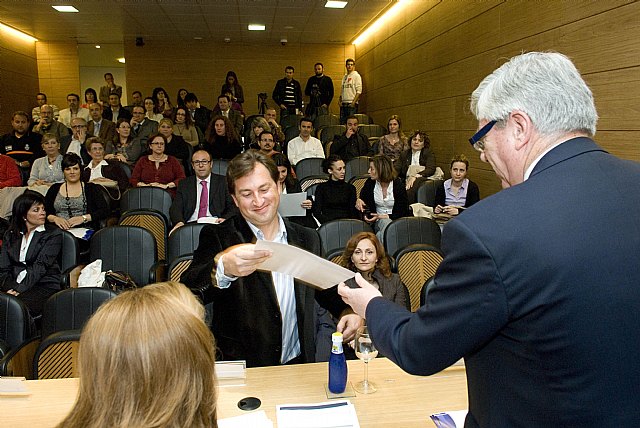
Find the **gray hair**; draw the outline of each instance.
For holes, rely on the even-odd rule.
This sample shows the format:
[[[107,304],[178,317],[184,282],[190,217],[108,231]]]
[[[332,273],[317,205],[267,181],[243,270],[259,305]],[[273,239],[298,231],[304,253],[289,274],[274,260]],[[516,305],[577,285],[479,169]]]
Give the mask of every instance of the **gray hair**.
[[[484,79],[471,95],[471,110],[477,119],[495,120],[499,122],[506,120],[512,111],[519,110],[528,114],[537,130],[544,135],[550,135],[580,131],[592,136],[596,134],[596,125],[598,118],[592,93],[571,60],[563,54],[552,52],[532,52],[515,56]]]

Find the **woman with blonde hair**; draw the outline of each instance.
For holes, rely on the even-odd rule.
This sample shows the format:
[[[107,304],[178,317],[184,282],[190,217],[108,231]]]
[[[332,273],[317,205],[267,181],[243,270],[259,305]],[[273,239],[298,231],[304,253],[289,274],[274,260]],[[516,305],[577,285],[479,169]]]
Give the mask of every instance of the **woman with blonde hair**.
[[[215,349],[213,336],[203,320],[204,308],[183,284],[168,282],[155,284],[124,293],[102,305],[83,329],[79,349],[79,394],[75,406],[60,427],[216,427]]]

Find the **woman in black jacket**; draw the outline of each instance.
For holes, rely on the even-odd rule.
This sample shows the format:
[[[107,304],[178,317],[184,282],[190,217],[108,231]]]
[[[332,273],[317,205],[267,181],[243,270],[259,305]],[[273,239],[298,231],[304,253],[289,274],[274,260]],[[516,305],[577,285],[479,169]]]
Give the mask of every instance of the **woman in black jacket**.
[[[394,166],[399,176],[405,184],[410,204],[416,202],[416,193],[422,182],[426,181],[436,170],[436,161],[435,156],[430,148],[430,140],[428,136],[424,131],[415,130],[409,140],[410,148],[401,154]]]
[[[360,218],[359,214],[355,207],[356,199],[356,189],[352,184],[345,182],[345,162],[337,155],[332,155],[323,161],[323,169],[329,176],[329,180],[318,185],[314,194],[313,211],[314,217],[322,224],[326,223],[333,220],[345,218]]]
[[[364,214],[364,220],[372,224],[379,240],[383,242],[384,229],[395,219],[410,215],[409,206],[405,186],[393,168],[391,159],[384,155],[376,155],[371,159],[369,170],[370,177],[365,183],[361,191],[360,196],[356,203],[356,208]]]
[[[45,225],[46,219],[46,213],[44,205],[44,198],[38,193],[27,190],[14,201],[10,228],[5,233],[0,254],[0,290],[4,292],[18,297],[28,308],[31,316],[40,315],[45,301],[60,289],[61,274],[58,262],[58,257],[61,250],[62,238],[60,230],[52,225]]]

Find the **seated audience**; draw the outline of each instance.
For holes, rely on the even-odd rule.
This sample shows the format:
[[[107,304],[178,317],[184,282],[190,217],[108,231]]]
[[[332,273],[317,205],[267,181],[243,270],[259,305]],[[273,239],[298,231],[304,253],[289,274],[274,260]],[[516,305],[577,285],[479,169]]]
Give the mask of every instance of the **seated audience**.
[[[57,120],[59,117],[59,108],[55,105],[47,103],[47,98],[46,94],[42,93],[38,93],[36,96],[37,102],[38,105],[32,109],[31,116],[32,114],[32,123],[36,123],[40,121],[41,106],[47,104],[51,106],[53,110],[53,117]]]
[[[186,108],[185,98],[186,96],[189,92],[187,89],[181,88],[178,91],[176,98],[176,107],[179,107]]]
[[[87,131],[89,135],[99,137],[107,144],[107,148],[113,148],[110,147],[116,136],[116,124],[113,122],[102,117],[102,106],[98,103],[93,103],[89,105],[89,110],[91,118],[87,125]]]
[[[29,170],[35,160],[43,155],[41,144],[42,135],[29,131],[29,118],[27,113],[23,111],[17,111],[12,114],[11,123],[12,131],[0,137],[0,154],[6,155],[12,159],[19,168],[24,182],[29,174]],[[50,106],[47,106],[49,112]]]
[[[185,96],[185,103],[189,114],[195,125],[198,127],[203,135],[206,131],[210,122],[211,114],[210,110],[205,107],[199,105],[197,96],[193,93],[190,93]]]
[[[356,203],[356,207],[364,214],[364,220],[372,224],[378,238],[382,242],[385,228],[395,219],[411,215],[405,187],[401,180],[397,177],[390,158],[383,155],[375,155],[370,162],[369,173],[370,177],[365,183],[361,191],[360,196]]]
[[[155,284],[125,292],[102,305],[83,329],[79,349],[79,390],[76,402],[69,415],[58,426],[67,428],[102,427],[175,427],[216,428],[216,407],[215,340],[204,321],[204,308],[183,284],[167,282]]]
[[[258,117],[253,118],[251,125],[251,129],[249,135],[250,139],[250,143],[247,145],[245,141],[245,147],[250,147],[248,148],[259,150],[259,136],[263,131],[267,131],[271,132],[271,128],[270,126],[264,117]]]
[[[211,173],[212,169],[211,155],[206,151],[201,149],[196,151],[192,157],[192,164],[195,174],[184,179],[178,185],[176,195],[170,209],[171,222],[174,226],[171,232],[189,222],[196,222],[203,218],[215,219],[214,222],[219,223],[237,213],[236,207],[228,191],[225,177]]]
[[[211,154],[212,159],[231,159],[242,152],[242,146],[240,138],[233,125],[228,118],[221,116],[215,116],[210,122],[205,134],[205,141],[201,146]]]
[[[186,108],[187,107],[178,107],[175,113],[173,129],[173,134],[177,136],[181,136],[185,141],[193,147],[196,147],[199,143],[199,138],[196,126]]]
[[[239,84],[235,71],[229,71],[226,76],[226,80],[221,89],[220,95],[229,94],[231,102],[237,103],[240,107],[240,112],[242,109],[242,105],[244,102],[243,87]]]
[[[131,134],[131,126],[128,119],[122,118],[118,120],[116,130],[117,136],[113,146],[114,146],[114,153],[105,155],[105,160],[117,160],[131,166],[135,164],[145,149],[143,151],[143,147],[139,140],[135,142]]]
[[[126,173],[122,169],[120,162],[113,160],[105,160],[104,157],[106,145],[103,140],[98,137],[89,137],[86,142],[86,148],[92,160],[84,168],[81,175],[82,181],[86,183],[93,183],[102,185],[110,189],[117,187],[122,192],[128,187],[129,183]]]
[[[69,153],[74,153],[81,157],[82,165],[86,165],[90,160],[90,156],[86,149],[85,144],[88,137],[88,128],[86,120],[79,117],[71,119],[72,134],[59,138],[61,148],[60,150],[63,155]]]
[[[330,155],[323,163],[323,170],[329,174],[329,180],[318,185],[315,191],[313,206],[313,216],[322,224],[326,223],[333,220],[345,218],[361,218],[355,206],[357,197],[356,194],[356,189],[352,184],[345,182],[345,163],[338,155]]]
[[[401,121],[400,117],[396,115],[392,115],[388,121],[388,126],[387,126],[389,134],[380,137],[379,141],[377,143],[377,147],[376,154],[386,155],[395,163],[402,153],[406,151],[409,147],[406,136],[401,132]]]
[[[60,228],[66,230],[76,227],[82,227],[97,230],[101,227],[100,222],[106,219],[109,213],[109,207],[98,186],[92,183],[85,184],[81,180],[81,158],[74,153],[68,153],[63,156],[61,164],[64,175],[64,183],[54,183],[49,189],[45,197],[45,206],[47,213],[47,221],[56,225]]]
[[[60,183],[64,181],[64,177],[61,165],[62,159],[62,155],[60,152],[60,145],[54,134],[47,133],[42,136],[42,147],[45,153],[43,157],[36,159],[33,164],[28,182],[28,186],[39,185],[43,185],[50,186],[55,183]]]
[[[259,134],[258,141],[259,146],[259,150],[267,156],[271,156],[280,152],[274,149],[274,136],[271,131],[265,130]]]
[[[436,188],[435,200],[436,204],[434,211],[436,214],[443,213],[453,216],[458,215],[463,208],[467,208],[479,201],[479,189],[477,184],[468,179],[467,175],[469,163],[467,159],[464,155],[458,155],[451,160],[450,168],[451,178],[445,181]]]
[[[373,151],[368,141],[367,137],[358,132],[358,119],[354,116],[349,116],[346,121],[346,130],[344,134],[340,135],[335,135],[329,153],[339,155],[346,163],[354,157],[363,156],[369,156],[373,154]]]
[[[155,112],[162,114],[166,118],[170,118],[173,114],[173,106],[170,101],[167,92],[161,87],[155,87],[152,92],[152,98],[154,102],[155,106]]]
[[[277,117],[277,113],[275,108],[267,108],[264,114],[264,117],[267,121],[274,135],[275,140],[279,143],[281,147],[284,146],[285,140],[285,136],[281,126],[277,123],[276,119]]]
[[[148,97],[144,99],[145,118],[158,122],[165,117],[161,113],[157,113],[157,109],[153,97]]]
[[[104,108],[102,114],[104,118],[113,122],[117,122],[120,118],[124,118],[128,120],[132,119],[132,113],[128,110],[123,107],[120,100],[121,96],[117,93],[113,92],[108,95],[108,105],[103,104]]]
[[[311,135],[313,130],[313,122],[308,118],[301,118],[298,125],[300,132],[299,136],[294,138],[287,143],[287,154],[291,163],[295,166],[300,161],[307,158],[325,158],[324,150],[321,141]]]
[[[430,140],[427,134],[419,130],[415,130],[410,138],[410,148],[403,153],[394,165],[399,177],[404,181],[407,191],[410,204],[416,202],[416,192],[419,186],[436,172],[436,161],[435,156],[430,148]]]
[[[368,282],[376,287],[381,293],[383,297],[405,308],[410,310],[410,302],[408,290],[396,273],[392,273],[387,255],[383,246],[379,239],[372,232],[359,232],[351,237],[347,243],[342,258],[343,266],[355,272],[359,272]],[[357,287],[355,279],[351,278],[345,282],[349,287]]]
[[[166,140],[165,153],[178,159],[181,163],[185,172],[190,172],[190,150],[189,146],[181,136],[177,136],[173,134],[173,127],[174,125],[172,120],[168,118],[164,118],[159,122],[158,129],[158,133],[164,136]]]
[[[165,154],[165,149],[167,141],[165,136],[161,134],[153,134],[148,139],[148,144],[150,148],[150,154],[139,157],[131,176],[130,182],[133,187],[147,187],[145,186],[157,187],[166,190],[174,197],[177,185],[181,180],[185,178],[185,173],[180,163],[175,157]]]
[[[231,108],[230,100],[229,96],[223,94],[218,97],[218,103],[213,113],[216,115],[221,116],[228,118],[231,123],[235,129],[238,135],[242,135],[244,118],[240,112]]]
[[[62,239],[59,229],[49,225],[45,225],[46,215],[43,198],[41,194],[31,191],[27,191],[14,201],[10,226],[3,238],[0,256],[0,290],[5,293],[17,296],[27,307],[31,316],[40,315],[45,301],[60,289],[61,275],[58,259],[62,243]]]
[[[292,166],[286,156],[280,153],[276,153],[271,157],[278,169],[279,174],[278,185],[279,194],[284,194],[301,193],[302,191],[300,183],[294,175]],[[304,216],[288,216],[287,218],[292,221],[303,226],[309,227],[314,229],[317,228],[317,224],[313,218],[311,213],[312,201],[307,198],[301,203],[301,207],[305,209],[307,214]]]
[[[71,93],[67,95],[67,102],[69,107],[60,111],[59,116],[59,121],[67,127],[70,128],[72,119],[77,117],[88,121],[90,117],[88,109],[80,107],[80,98],[78,94]]]
[[[32,131],[41,135],[45,133],[53,133],[59,141],[62,136],[69,135],[69,129],[65,125],[53,118],[53,110],[51,106],[47,105],[42,105],[40,111],[40,118],[39,122],[34,124]]]
[[[147,150],[146,141],[149,136],[158,132],[158,123],[154,120],[149,119],[145,116],[143,108],[140,106],[134,106],[132,109],[132,113],[133,117],[130,121],[131,129],[131,135],[134,141],[138,143],[142,148],[143,152]]]

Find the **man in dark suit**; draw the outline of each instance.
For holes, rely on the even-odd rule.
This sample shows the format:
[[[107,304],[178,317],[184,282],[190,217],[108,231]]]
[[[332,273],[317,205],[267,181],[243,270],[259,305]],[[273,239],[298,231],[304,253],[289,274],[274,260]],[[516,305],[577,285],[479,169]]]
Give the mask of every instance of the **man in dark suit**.
[[[95,136],[100,137],[104,142],[112,143],[116,135],[115,126],[113,122],[102,117],[102,106],[98,103],[93,103],[89,105],[89,110],[91,118],[87,125],[88,126],[87,131],[90,136]]]
[[[229,118],[234,127],[239,135],[242,135],[243,123],[243,118],[241,114],[237,111],[231,108],[230,100],[228,95],[220,95],[218,98],[218,108],[217,114]],[[213,112],[216,113],[216,111]]]
[[[337,328],[344,333],[345,339],[349,341],[361,323],[361,318],[350,312],[337,294],[336,287],[319,292],[284,273],[257,272],[258,266],[272,254],[268,251],[254,249],[256,240],[267,240],[300,247],[317,254],[321,251],[317,231],[288,222],[278,215],[279,193],[277,188],[278,170],[272,159],[252,149],[235,157],[228,166],[227,179],[230,193],[241,214],[218,224],[205,226],[201,233],[199,246],[195,252],[192,264],[182,277],[182,281],[192,287],[203,287],[215,280],[215,286],[211,286],[209,297],[213,304],[212,328],[222,359],[244,359],[249,367],[310,362],[315,358],[316,300],[336,316],[342,318]]]
[[[429,375],[465,357],[470,405],[465,427],[546,426],[579,427],[640,427],[640,407],[638,403],[640,360],[640,271],[637,258],[640,253],[640,229],[636,213],[640,206],[640,165],[609,155],[591,139],[596,130],[597,115],[591,91],[569,59],[558,53],[532,53],[515,57],[488,76],[472,94],[471,109],[482,127],[470,141],[498,175],[505,189],[471,207],[445,225],[441,243],[445,256],[423,307],[413,315],[377,297],[377,291],[359,277],[359,290],[340,286],[339,292],[358,314],[365,315],[373,340],[380,352],[413,374]]]
[[[192,156],[192,164],[195,174],[180,181],[177,192],[170,209],[171,222],[174,226],[172,232],[186,223],[198,221],[202,217],[213,218],[217,224],[238,213],[228,190],[225,178],[211,173],[212,169],[211,156],[206,150],[198,150]],[[209,198],[202,199],[203,193]]]
[[[211,118],[211,111],[205,107],[201,106],[198,106],[198,99],[195,93],[188,93],[185,97],[185,104],[190,114],[192,119],[204,137],[205,133]]]
[[[109,96],[109,102],[108,106],[104,107],[102,114],[103,118],[111,121],[117,123],[118,119],[123,118],[129,120],[132,118],[132,113],[127,110],[121,105],[120,100],[120,96],[116,93],[111,93]]]
[[[147,139],[153,134],[158,133],[158,122],[145,117],[145,109],[141,106],[133,106],[133,117],[130,122],[131,128],[131,136],[134,144],[140,144],[143,148],[143,152],[147,147]]]

